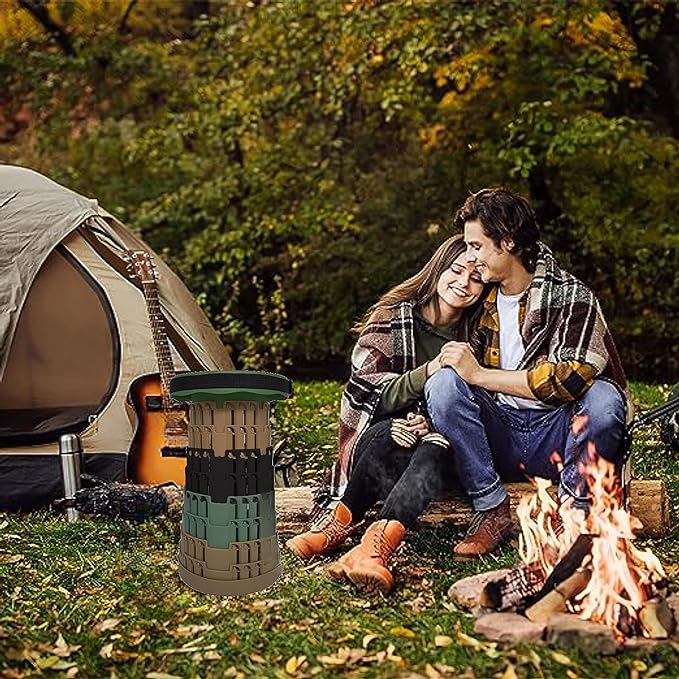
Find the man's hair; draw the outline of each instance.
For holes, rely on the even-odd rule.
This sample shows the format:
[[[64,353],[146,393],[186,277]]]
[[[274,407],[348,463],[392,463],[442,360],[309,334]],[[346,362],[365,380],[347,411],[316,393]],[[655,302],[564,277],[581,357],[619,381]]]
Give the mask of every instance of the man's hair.
[[[455,216],[455,225],[463,230],[465,222],[476,220],[480,222],[486,235],[499,247],[503,239],[507,238],[514,242],[512,253],[520,258],[525,269],[534,273],[538,252],[539,229],[534,212],[526,199],[500,187],[483,189],[469,196]]]

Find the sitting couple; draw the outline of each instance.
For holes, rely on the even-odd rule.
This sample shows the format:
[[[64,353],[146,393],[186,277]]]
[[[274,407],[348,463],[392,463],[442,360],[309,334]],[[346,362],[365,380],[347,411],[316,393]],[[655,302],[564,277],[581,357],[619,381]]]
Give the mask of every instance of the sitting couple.
[[[623,452],[626,418],[625,380],[618,354],[596,299],[586,286],[559,267],[549,249],[540,243],[535,214],[526,200],[498,187],[471,195],[456,215],[456,225],[465,232],[444,242],[420,272],[388,292],[366,313],[352,357],[352,375],[342,395],[338,457],[330,476],[330,494],[339,500],[331,511],[326,510],[310,530],[289,540],[287,546],[303,560],[334,550],[352,533],[371,505],[384,500],[378,519],[368,527],[359,544],[327,568],[332,577],[350,580],[362,590],[388,592],[394,584],[387,562],[427,504],[457,484],[470,496],[475,513],[465,538],[454,547],[454,557],[468,560],[491,552],[515,533],[504,482],[539,476],[557,480],[560,500],[568,497],[585,510],[588,504],[587,488],[578,468],[591,440],[602,457],[618,462]],[[551,460],[556,451],[564,464],[558,471]]]

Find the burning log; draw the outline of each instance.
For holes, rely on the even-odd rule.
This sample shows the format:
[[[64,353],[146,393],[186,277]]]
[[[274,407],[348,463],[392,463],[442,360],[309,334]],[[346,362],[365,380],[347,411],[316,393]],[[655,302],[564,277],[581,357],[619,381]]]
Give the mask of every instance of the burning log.
[[[518,608],[526,599],[542,589],[545,579],[544,573],[540,566],[520,564],[504,576],[489,582],[484,587],[480,596],[480,605],[484,608],[489,608],[499,611],[504,611]]]
[[[548,593],[557,588],[559,584],[569,579],[582,564],[584,559],[591,554],[593,542],[593,536],[586,534],[581,534],[577,538],[569,550],[557,564],[552,572],[546,580],[542,588],[536,593],[525,601],[524,605],[526,609],[530,607],[548,594]],[[585,582],[582,589],[588,583]]]
[[[570,608],[583,619],[601,623],[622,633],[619,623],[631,631],[646,601],[657,593],[657,586],[667,579],[658,558],[651,552],[640,550],[634,546],[635,520],[625,509],[621,489],[614,465],[599,457],[590,442],[587,459],[582,462],[580,470],[586,480],[591,504],[586,515],[571,503],[564,503],[558,507],[547,491],[544,479],[535,479],[536,493],[520,503],[517,511],[521,525],[519,552],[524,564],[538,563],[549,576],[547,583],[526,611],[527,617],[542,619],[551,612],[564,609],[568,600],[564,582],[583,587],[571,594]],[[579,581],[575,576],[578,567],[586,558],[590,576]],[[554,529],[552,518],[557,511],[562,530],[557,534]],[[647,613],[650,627],[657,632],[652,606]],[[553,584],[563,597],[545,594]],[[626,608],[628,615],[621,617],[621,608]]]
[[[559,583],[536,602],[524,611],[525,617],[534,622],[545,623],[556,613],[567,611],[569,601],[582,592],[589,582],[592,572],[590,568],[578,568],[568,577]]]

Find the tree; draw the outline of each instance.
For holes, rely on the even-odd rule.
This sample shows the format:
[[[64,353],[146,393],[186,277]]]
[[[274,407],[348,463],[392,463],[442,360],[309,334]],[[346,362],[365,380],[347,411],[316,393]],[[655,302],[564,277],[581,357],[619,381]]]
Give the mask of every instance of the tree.
[[[165,25],[175,40],[143,28],[142,4],[129,17],[130,32],[98,34],[93,41],[78,32],[78,57],[56,56],[16,42],[2,51],[14,105],[30,105],[40,123],[23,134],[34,133],[42,167],[58,179],[98,198],[134,226],[179,269],[228,343],[250,368],[344,361],[353,340],[347,328],[383,291],[419,268],[450,231],[451,216],[470,190],[501,182],[529,196],[537,209],[546,240],[564,264],[596,290],[633,375],[664,374],[679,367],[679,282],[676,271],[679,146],[673,131],[673,85],[662,99],[652,93],[662,78],[672,81],[674,19],[668,4],[497,0],[481,3],[276,0],[248,3],[232,0],[213,4],[187,27],[181,15]],[[58,96],[51,85],[57,72],[61,87]]]

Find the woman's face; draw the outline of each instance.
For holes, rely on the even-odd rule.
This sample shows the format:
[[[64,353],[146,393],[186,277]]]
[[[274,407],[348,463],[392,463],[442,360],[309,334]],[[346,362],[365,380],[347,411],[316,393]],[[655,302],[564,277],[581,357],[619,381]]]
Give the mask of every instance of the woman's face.
[[[466,252],[462,252],[440,276],[437,285],[437,292],[441,304],[454,308],[463,308],[471,306],[478,300],[483,290],[483,283],[479,274],[475,269],[475,263],[467,261]]]

